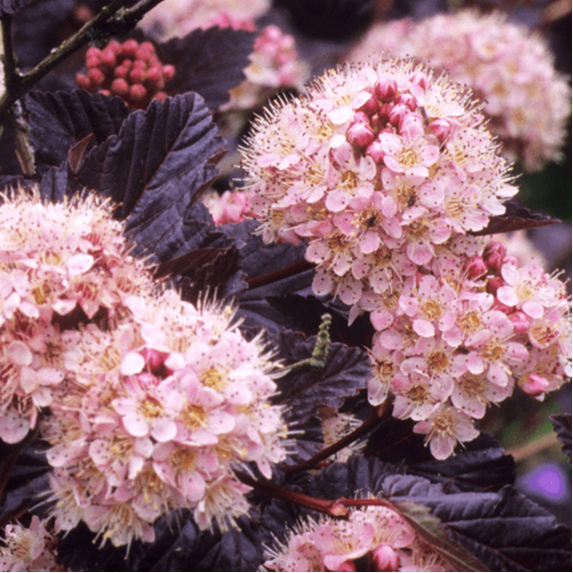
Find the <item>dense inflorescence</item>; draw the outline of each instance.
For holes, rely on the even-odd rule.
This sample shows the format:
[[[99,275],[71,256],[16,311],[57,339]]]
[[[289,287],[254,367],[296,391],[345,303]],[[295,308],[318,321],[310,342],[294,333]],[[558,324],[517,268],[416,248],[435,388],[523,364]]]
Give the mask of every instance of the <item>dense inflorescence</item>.
[[[74,380],[42,426],[42,433],[52,446],[47,455],[55,470],[50,481],[57,530],[72,529],[81,520],[117,545],[129,544],[133,538],[154,541],[153,522],[162,515],[177,509],[191,509],[200,528],[208,529],[215,518],[223,529],[250,509],[245,495],[250,489],[237,480],[232,469],[252,461],[266,478],[271,478],[271,465],[283,460],[285,452],[282,442],[286,432],[279,407],[270,406],[268,400],[277,388],[269,374],[275,366],[261,347],[259,338],[248,343],[231,323],[232,310],[205,306],[200,310],[182,301],[174,291],[167,291],[160,296],[131,297],[127,302],[131,315],[108,332],[91,325],[84,330],[69,368]]]
[[[176,36],[182,37],[198,28],[206,29],[212,26],[231,26],[236,29],[255,30],[254,21],[261,16],[270,8],[271,0],[251,0],[247,2],[238,2],[234,0],[165,0],[157,7],[147,13],[139,25],[146,32],[160,37],[164,40]]]
[[[134,109],[145,109],[154,98],[161,101],[166,97],[165,86],[173,77],[176,69],[171,65],[164,65],[159,61],[152,43],[148,42],[139,43],[131,38],[121,44],[114,40],[110,41],[104,49],[90,47],[86,53],[86,62],[87,74],[80,73],[75,76],[78,86],[92,93],[98,92],[107,95],[111,94],[121,97],[128,107]]]
[[[303,97],[275,105],[258,121],[243,152],[252,210],[262,218],[262,234],[265,242],[285,239],[294,243],[303,238],[308,244],[305,258],[318,266],[313,288],[318,295],[334,294],[353,307],[353,315],[372,310],[372,300],[399,290],[404,277],[415,275],[417,265],[430,265],[438,248],[454,235],[484,229],[490,216],[504,213],[503,200],[515,194],[516,188],[508,184],[507,169],[476,106],[460,87],[444,78],[433,78],[430,71],[406,61],[392,60],[378,64],[344,68],[324,74]]]
[[[540,400],[546,393],[559,389],[571,374],[571,327],[570,303],[565,286],[557,277],[549,275],[536,263],[520,265],[498,241],[489,242],[466,237],[451,245],[449,252],[443,249],[434,262],[431,273],[421,273],[407,279],[392,306],[377,307],[370,317],[377,330],[373,343],[374,376],[369,384],[369,400],[376,405],[384,401],[389,393],[393,396],[393,417],[416,420],[414,431],[425,435],[433,455],[440,460],[451,455],[457,442],[471,441],[479,435],[473,420],[483,418],[488,404],[498,403],[511,395],[516,387]]]
[[[90,197],[53,205],[45,204],[35,195],[16,194],[11,198],[4,196],[0,211],[0,305],[0,343],[3,349],[0,370],[2,374],[0,398],[0,439],[10,443],[20,442],[35,425],[40,409],[49,407],[66,376],[68,356],[73,350],[77,334],[73,329],[77,324],[95,321],[114,321],[126,311],[125,298],[151,290],[151,279],[144,263],[130,256],[121,225],[112,219],[110,205]]]
[[[414,432],[425,434],[433,455],[441,460],[451,455],[457,443],[470,441],[479,435],[473,421],[483,417],[487,404],[496,403],[511,395],[515,386],[540,399],[548,392],[559,388],[570,373],[570,303],[563,283],[536,264],[519,265],[497,241],[489,244],[467,233],[483,230],[491,216],[505,213],[503,201],[517,191],[508,181],[507,166],[483,121],[478,108],[459,86],[408,61],[390,60],[374,65],[356,65],[327,73],[301,98],[276,104],[258,121],[243,152],[252,210],[263,221],[260,230],[265,241],[306,241],[306,259],[317,266],[312,288],[317,295],[334,294],[350,307],[350,321],[366,310],[376,331],[372,344],[373,377],[369,384],[369,402],[376,406],[392,396],[394,417],[415,420]]]
[[[233,469],[252,463],[268,479],[272,474],[271,466],[285,459],[285,429],[281,408],[268,403],[277,388],[271,376],[278,366],[257,337],[247,342],[240,333],[231,308],[204,304],[197,308],[154,282],[147,266],[129,255],[121,224],[113,220],[111,206],[92,197],[51,205],[23,193],[5,197],[0,210],[0,238],[2,309],[0,328],[2,359],[0,437],[9,444],[21,441],[36,424],[49,447],[46,458],[54,470],[50,478],[50,498],[56,531],[67,531],[83,521],[95,532],[115,545],[128,545],[135,539],[154,541],[153,522],[172,510],[190,509],[199,527],[207,530],[215,519],[223,529],[251,508],[244,494],[251,490],[236,478]]]
[[[538,33],[533,33],[525,26],[512,23],[499,11],[484,16],[473,10],[466,10],[451,14],[442,14],[417,22],[407,19],[374,25],[347,58],[352,61],[377,61],[383,53],[403,57],[407,55],[418,58],[441,70],[446,70],[453,79],[471,88],[477,96],[486,102],[484,112],[489,119],[489,127],[503,144],[504,151],[511,160],[521,159],[526,170],[535,172],[549,162],[559,160],[562,156],[561,150],[566,136],[567,120],[570,114],[571,91],[567,80],[554,70],[554,59],[545,40]]]
[[[330,518],[323,518],[318,522],[311,519],[297,525],[289,535],[284,544],[268,549],[263,571],[353,571],[365,569],[357,569],[356,561],[363,558],[368,558],[368,571],[453,571],[452,566],[429,545],[418,536],[413,528],[396,512],[388,508],[379,506],[370,506],[351,511],[347,520],[337,520]]]
[[[57,562],[56,549],[57,541],[54,535],[49,530],[46,522],[40,520],[35,514],[28,529],[19,524],[7,524],[4,529],[4,540],[0,539],[0,561],[0,571],[27,571],[31,572],[38,571],[64,571],[65,569],[59,566]]]

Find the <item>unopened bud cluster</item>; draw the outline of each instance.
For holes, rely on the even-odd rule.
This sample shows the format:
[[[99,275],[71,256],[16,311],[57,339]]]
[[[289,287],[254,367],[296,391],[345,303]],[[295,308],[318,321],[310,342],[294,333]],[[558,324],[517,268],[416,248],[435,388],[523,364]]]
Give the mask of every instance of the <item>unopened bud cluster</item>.
[[[408,56],[419,58],[435,68],[446,71],[455,80],[470,87],[478,97],[485,101],[484,113],[489,119],[489,127],[502,143],[504,151],[511,160],[521,159],[527,171],[537,171],[549,162],[559,160],[562,156],[561,149],[566,136],[567,120],[570,114],[571,91],[567,79],[554,70],[554,58],[546,42],[538,33],[533,33],[525,26],[508,22],[506,15],[495,11],[485,16],[474,10],[464,10],[453,14],[441,14],[416,22],[409,19],[399,20],[373,26],[347,58],[352,61],[376,61],[384,54],[401,57]]]
[[[245,494],[251,489],[237,480],[233,469],[253,463],[266,478],[271,478],[271,466],[285,459],[284,439],[287,432],[280,407],[268,403],[277,388],[271,376],[277,367],[257,337],[247,342],[240,333],[231,309],[204,304],[198,308],[182,300],[175,291],[160,289],[145,264],[129,256],[121,224],[112,219],[112,207],[91,197],[53,205],[23,194],[5,197],[0,210],[0,343],[2,350],[0,401],[0,439],[17,444],[36,426],[49,446],[47,458],[54,470],[50,478],[50,500],[57,533],[76,527],[80,521],[115,545],[128,545],[135,539],[154,541],[153,522],[172,510],[191,509],[200,528],[207,530],[215,519],[224,528],[250,509]]]
[[[19,524],[9,524],[5,526],[3,536],[0,540],[0,571],[36,572],[62,571],[66,570],[58,565],[56,555],[57,540],[49,528],[47,522],[33,515],[29,529]]]
[[[110,41],[104,49],[90,47],[86,53],[86,62],[87,74],[76,74],[76,80],[79,87],[93,93],[98,92],[107,95],[113,95],[121,97],[128,107],[135,109],[145,109],[154,98],[161,101],[166,97],[165,86],[173,77],[176,69],[171,65],[164,65],[159,61],[152,43],[146,42],[139,44],[136,40],[130,39],[121,44],[114,40]]]
[[[266,571],[364,571],[357,567],[357,560],[368,559],[368,571],[453,571],[452,566],[429,545],[418,536],[415,531],[397,512],[383,506],[370,506],[350,511],[347,521],[329,518],[324,518],[317,522],[311,519],[296,526],[282,546],[268,549],[264,566]]]
[[[230,91],[231,100],[223,109],[248,109],[258,106],[279,89],[294,88],[300,91],[308,77],[309,70],[305,63],[299,58],[293,36],[284,33],[276,26],[270,25],[265,27],[255,42],[253,52],[250,57],[252,63],[245,69],[246,81]]]

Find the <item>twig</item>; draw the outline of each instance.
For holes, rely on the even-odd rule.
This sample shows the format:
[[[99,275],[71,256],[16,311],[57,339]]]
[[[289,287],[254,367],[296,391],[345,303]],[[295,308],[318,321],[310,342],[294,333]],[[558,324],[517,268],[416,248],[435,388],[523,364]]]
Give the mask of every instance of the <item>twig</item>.
[[[34,68],[25,74],[20,74],[17,69],[13,51],[13,47],[11,31],[11,17],[3,16],[2,22],[4,49],[6,90],[0,98],[0,119],[21,96],[50,71],[70,55],[88,43],[106,35],[130,29],[147,12],[163,0],[140,0],[134,7],[125,8],[126,0],[112,0],[109,5],[103,7],[99,14],[84,25],[81,29],[66,40],[55,49]]]
[[[321,512],[334,517],[345,517],[348,513],[348,507],[382,506],[395,509],[394,504],[379,498],[341,498],[333,500],[325,500],[297,492],[269,482],[260,481],[241,471],[235,471],[236,477],[243,483],[251,487],[256,491],[275,499],[281,499],[312,510]]]
[[[371,415],[364,423],[355,430],[342,438],[338,441],[325,448],[309,459],[290,466],[285,467],[285,473],[289,474],[298,471],[314,468],[321,462],[327,459],[352,443],[367,433],[390,413],[390,405],[388,400],[376,408],[373,408]]]

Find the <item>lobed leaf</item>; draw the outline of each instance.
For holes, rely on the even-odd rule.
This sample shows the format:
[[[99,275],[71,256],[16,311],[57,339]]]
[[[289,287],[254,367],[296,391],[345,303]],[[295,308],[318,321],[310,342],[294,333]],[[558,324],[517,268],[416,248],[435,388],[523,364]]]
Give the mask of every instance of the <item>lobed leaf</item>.
[[[91,134],[95,137],[94,143],[101,144],[112,135],[118,135],[124,121],[128,116],[129,112],[121,98],[98,94],[92,95],[82,89],[69,92],[59,91],[55,93],[36,91],[30,92],[25,99],[25,106],[29,114],[30,140],[36,151],[36,163],[41,175],[51,166],[58,166],[66,159],[71,148]]]

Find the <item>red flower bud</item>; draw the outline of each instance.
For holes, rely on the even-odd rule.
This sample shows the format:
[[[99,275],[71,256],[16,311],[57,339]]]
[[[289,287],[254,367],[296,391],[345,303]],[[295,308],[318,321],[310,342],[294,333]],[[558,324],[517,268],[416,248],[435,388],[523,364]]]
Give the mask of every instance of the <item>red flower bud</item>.
[[[91,68],[88,72],[88,76],[91,82],[93,88],[102,85],[105,79],[104,73],[98,68]]]
[[[448,138],[451,132],[451,126],[446,120],[440,119],[435,119],[430,123],[428,127],[431,133],[437,138],[440,143],[444,143]]]
[[[87,75],[79,73],[76,76],[76,82],[80,88],[91,92],[92,86],[90,79]]]
[[[110,90],[112,94],[120,96],[124,96],[128,94],[129,90],[130,90],[129,85],[125,79],[121,78],[117,78],[112,82]]]
[[[175,73],[175,67],[172,65],[164,65],[162,68],[163,78],[164,76],[165,81],[169,81],[170,80],[174,77]]]
[[[139,102],[146,98],[148,94],[147,90],[143,85],[139,84],[135,84],[130,87],[129,92],[130,97],[135,101]]]
[[[478,255],[472,257],[467,260],[464,266],[464,270],[468,277],[472,279],[479,278],[487,273],[487,267],[485,263],[482,258]]]
[[[142,84],[145,78],[145,72],[143,69],[134,66],[132,70],[129,73],[129,78],[132,83],[137,84]]]
[[[132,59],[135,58],[139,45],[137,41],[133,39],[129,39],[122,43],[122,52],[123,56],[128,57]]]
[[[374,133],[368,124],[360,122],[356,122],[350,126],[346,134],[347,140],[352,144],[364,148],[368,147],[374,140]]]
[[[374,86],[374,91],[379,100],[383,102],[389,102],[393,101],[396,95],[397,91],[397,84],[395,80],[386,76],[381,76],[376,82]]]
[[[490,270],[494,273],[499,274],[501,270],[501,267],[505,261],[504,260],[506,256],[506,248],[499,241],[491,241],[485,248],[483,254],[483,258]]]
[[[390,123],[395,127],[399,127],[403,118],[410,112],[409,108],[403,104],[397,104],[392,107],[388,114],[388,118]]]

